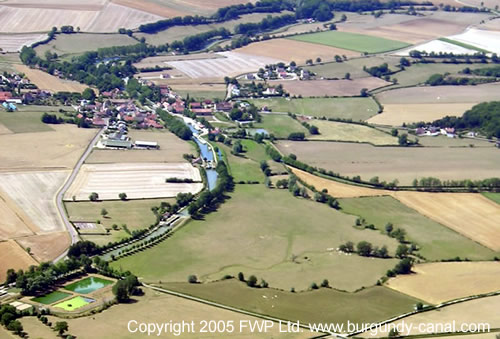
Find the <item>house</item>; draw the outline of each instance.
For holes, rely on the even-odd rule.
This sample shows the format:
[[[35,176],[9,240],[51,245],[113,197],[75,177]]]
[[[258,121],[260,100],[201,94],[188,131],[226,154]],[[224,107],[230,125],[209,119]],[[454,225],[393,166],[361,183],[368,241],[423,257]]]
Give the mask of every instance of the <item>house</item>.
[[[190,108],[191,109],[198,109],[202,108],[202,107],[201,103],[197,102],[192,102],[192,104],[191,102],[189,106]]]
[[[308,70],[306,70],[302,69],[300,73],[300,79],[303,80],[309,80],[310,78],[310,74]]]
[[[95,116],[92,120],[92,124],[95,126],[103,127],[107,125],[107,122],[105,120],[98,116]]]
[[[238,87],[234,86],[231,89],[231,95],[234,96],[239,96],[240,94],[240,89]]]
[[[219,102],[221,103],[216,103],[215,108],[216,111],[225,112],[229,112],[232,110],[233,106],[230,102]]]
[[[107,139],[106,139],[102,141],[103,147],[114,148],[128,149],[132,148],[132,142],[128,140]]]
[[[139,148],[154,149],[158,149],[160,148],[157,142],[143,141],[136,140],[134,146]]]
[[[268,87],[264,92],[263,90],[263,94],[266,95],[276,95],[278,94],[276,90],[276,88],[272,87]]]
[[[416,135],[419,136],[424,136],[426,132],[427,131],[423,128],[417,128],[416,131]]]
[[[12,98],[12,93],[3,91],[0,91],[0,102],[2,102],[7,101],[7,100]]]
[[[447,137],[454,138],[456,136],[455,133],[455,129],[453,128],[443,128],[439,130],[442,135],[446,135]]]
[[[246,80],[255,80],[255,78],[254,74],[247,74],[246,76]]]
[[[212,115],[212,110],[210,109],[200,108],[196,108],[198,109],[192,109],[192,112],[199,116],[205,116]]]

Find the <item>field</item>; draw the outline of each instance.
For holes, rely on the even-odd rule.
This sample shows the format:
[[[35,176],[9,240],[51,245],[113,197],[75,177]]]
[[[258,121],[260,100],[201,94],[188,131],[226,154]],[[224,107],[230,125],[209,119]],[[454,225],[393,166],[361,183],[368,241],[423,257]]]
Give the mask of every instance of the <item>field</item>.
[[[31,133],[27,134],[23,133],[9,134],[0,135],[0,154],[2,154],[2,160],[0,163],[0,171],[27,170],[25,169],[35,170],[72,169],[91,140],[96,134],[97,130],[93,129],[79,129],[74,125],[55,125],[51,127],[54,131]]]
[[[399,201],[389,196],[382,197],[373,197],[341,199],[340,203],[343,212],[359,216],[365,218],[368,224],[373,224],[384,233],[385,225],[389,222],[393,223],[394,228],[403,228],[407,233],[407,238],[413,243],[417,244],[420,248],[418,253],[427,259],[433,261],[445,259],[451,259],[456,257],[467,258],[471,260],[490,260],[494,257],[496,253],[488,249],[442,225],[431,219],[420,214],[415,210],[404,205]],[[473,217],[464,213],[462,217],[468,220],[474,220]],[[481,221],[471,223],[471,227],[480,225]],[[397,192],[394,197],[396,198],[407,192]],[[329,191],[331,195],[335,195],[335,191]],[[323,186],[317,186],[317,190],[323,188]],[[430,218],[434,215],[428,215]]]
[[[1,134],[5,134],[9,131],[13,133],[31,133],[36,132],[55,131],[49,124],[45,124],[41,121],[41,117],[43,113],[40,111],[23,111],[24,106],[19,107],[19,111],[13,112],[0,111],[0,125],[4,126],[8,130]]]
[[[311,66],[306,66],[305,68],[314,73],[319,77],[332,78],[336,78],[340,79],[344,78],[346,73],[349,73],[351,79],[371,77],[371,75],[363,70],[364,66],[368,67],[378,66],[383,63],[387,63],[390,69],[396,69],[396,67],[399,63],[399,58],[391,56],[371,56],[367,57],[352,58],[346,61],[338,62],[333,62],[330,60],[322,60],[326,63],[317,64],[317,63]]]
[[[454,12],[436,11],[434,12],[420,12],[425,14],[421,16],[413,16],[402,14],[385,14],[378,18],[371,15],[360,15],[356,17],[352,16],[346,22],[337,24],[338,30],[348,32],[363,34],[378,37],[406,42],[412,44],[420,43],[444,36],[456,34],[460,33],[470,25],[478,24],[489,17],[489,14],[473,13],[462,13],[456,16]],[[452,6],[458,7],[462,4],[451,0]],[[446,1],[435,4],[446,3]]]
[[[191,144],[179,138],[170,132],[165,130],[157,131],[149,131],[135,130],[131,129],[129,135],[133,141],[153,141],[157,142],[160,148],[159,150],[138,150],[140,149],[124,150],[94,149],[90,155],[86,160],[86,164],[121,163],[119,162],[138,163],[176,163],[185,161],[182,154],[195,154],[195,149]]]
[[[5,3],[0,6],[0,17],[2,18],[0,26],[0,32],[17,33],[45,32],[51,30],[54,26],[59,27],[66,25],[71,25],[75,27],[79,27],[82,32],[115,32],[120,28],[135,28],[144,23],[157,21],[163,18],[161,16],[141,11],[128,7],[109,2],[105,3],[102,1],[83,4],[77,2],[69,3],[62,1],[57,1],[53,3],[44,5],[31,3]]]
[[[380,53],[403,48],[409,45],[409,44],[399,41],[353,33],[334,31],[326,31],[328,32],[323,32],[301,35],[296,36],[289,38],[296,40],[330,46],[354,51],[364,53]]]
[[[48,36],[45,34],[14,34],[10,35],[4,34],[0,34],[0,48],[5,52],[17,52],[25,45],[30,45],[35,42],[40,41],[46,38]]]
[[[282,138],[287,138],[290,133],[295,132],[304,132],[307,136],[308,132],[307,129],[304,127],[297,121],[285,114],[262,114],[262,123],[255,123],[254,126],[256,128],[261,128],[266,130],[270,134],[274,134],[275,137]]]
[[[24,332],[28,333],[30,338],[34,338],[39,339],[41,338],[46,339],[59,339],[57,332],[53,331],[50,327],[46,326],[35,317],[24,317],[19,319],[23,327]],[[10,332],[13,338],[17,337],[12,332]],[[1,336],[1,331],[0,334]]]
[[[166,63],[192,78],[210,78],[217,77],[222,78],[226,76],[234,76],[258,70],[268,64],[274,64],[279,62],[279,59],[251,55],[247,54],[231,52],[219,52],[218,55],[224,56],[224,58],[214,58],[178,61],[170,61]]]
[[[367,120],[369,123],[376,124],[396,126],[400,126],[404,123],[427,122],[431,122],[447,116],[460,116],[475,105],[474,103],[436,103],[432,104],[384,104],[383,112],[374,116]]]
[[[2,216],[0,220],[0,240],[6,240],[11,238],[30,235],[37,231],[37,227],[17,204],[4,192],[0,191],[0,212]]]
[[[95,333],[99,333],[102,337],[131,339],[136,338],[149,338],[147,334],[131,333],[127,330],[127,323],[132,319],[136,320],[138,324],[154,322],[159,323],[172,322],[177,323],[194,321],[196,333],[183,332],[181,338],[214,338],[214,333],[200,333],[200,326],[198,326],[202,320],[211,321],[234,321],[238,338],[282,338],[307,338],[311,335],[306,332],[301,334],[279,333],[277,324],[267,333],[252,332],[244,330],[239,334],[239,321],[260,321],[261,319],[233,312],[186,299],[165,294],[145,288],[145,295],[140,297],[133,297],[137,302],[115,305],[107,310],[88,317],[83,317],[64,320],[68,322],[71,333],[81,339],[90,339],[95,338]],[[55,322],[60,320],[50,315],[49,321]],[[30,337],[36,337],[38,332],[29,332]],[[173,333],[163,333],[162,336],[173,336]],[[89,332],[89,326],[93,328]]]
[[[350,142],[368,143],[376,145],[398,145],[398,139],[389,134],[368,126],[338,122],[319,120],[308,120],[311,125],[317,126],[320,134],[306,137],[311,140],[351,141]]]
[[[94,51],[100,48],[115,46],[120,46],[133,45],[139,42],[126,35],[120,34],[91,34],[81,33],[79,34],[73,34],[69,35],[63,34],[57,35],[55,39],[46,44],[41,45],[35,48],[35,50],[40,57],[44,57],[46,52],[57,53],[60,57],[62,56],[82,53],[88,51]]]
[[[386,244],[391,254],[397,245],[395,241],[377,232],[366,230],[358,230],[353,228],[355,217],[347,215],[315,202],[295,198],[286,190],[268,189],[261,185],[238,185],[230,199],[215,213],[207,215],[204,221],[193,220],[175,232],[172,238],[146,251],[118,260],[110,265],[134,272],[148,282],[183,282],[189,274],[195,274],[203,281],[219,280],[226,274],[236,275],[240,271],[246,274],[254,274],[260,279],[265,279],[271,286],[287,290],[294,286],[297,291],[307,289],[313,281],[319,283],[326,277],[334,287],[346,290],[353,291],[363,286],[371,286],[390,268],[396,263],[393,259],[373,259],[339,254],[334,250],[340,244],[350,240],[356,243],[361,240],[368,240],[379,246]],[[152,264],[151,258],[161,258]],[[336,273],[342,271],[342,276]]]
[[[260,168],[259,162],[255,161],[244,154],[240,156],[233,155],[230,148],[226,146],[221,144],[217,144],[217,148],[221,149],[227,160],[229,162],[228,167],[231,175],[234,179],[235,182],[245,181],[243,182],[252,181],[264,183],[265,179],[265,175]]]
[[[273,81],[269,84],[281,84],[286,91],[291,95],[307,97],[330,96],[336,96],[341,97],[346,96],[360,96],[361,89],[365,88],[371,90],[391,84],[379,78],[372,77],[363,78],[350,80],[321,80],[301,81],[297,80],[293,81]]]
[[[377,94],[377,97],[384,106],[387,104],[430,104],[453,103],[457,104],[470,103],[478,103],[488,101],[500,100],[500,83],[493,83],[474,86],[443,86],[421,87],[404,88],[387,91]]]
[[[500,208],[496,203],[479,194],[465,193],[456,194],[450,193],[441,193],[437,194],[418,192],[397,192],[395,197],[403,203],[419,212],[421,214],[429,217],[463,235],[495,251],[500,251],[500,240],[496,235],[500,230],[500,225],[497,220],[500,220]],[[457,209],[457,206],[467,206],[467,208],[461,208]]]
[[[22,65],[16,64],[15,69],[19,72],[24,73],[29,80],[36,85],[39,89],[46,90],[53,92],[67,91],[70,92],[83,92],[88,86],[79,83],[75,81],[68,80],[64,80],[37,69],[32,69],[26,65]]]
[[[187,163],[115,163],[113,164],[86,164],[82,166],[75,180],[66,193],[65,198],[66,201],[73,200],[80,201],[89,199],[89,195],[93,192],[98,192],[100,200],[117,200],[119,193],[126,193],[129,199],[161,198],[168,197],[175,197],[179,192],[188,193],[198,193],[203,187],[201,180],[201,176],[198,169]],[[165,180],[172,177],[181,178],[190,178],[197,182],[194,183],[166,183]]]
[[[456,304],[432,311],[420,313],[398,321],[394,324],[399,324],[404,321],[406,326],[411,326],[411,333],[402,333],[402,335],[407,335],[430,334],[426,331],[425,333],[419,332],[419,324],[425,324],[426,326],[420,328],[420,330],[429,328],[428,324],[435,325],[430,329],[435,328],[434,333],[439,332],[446,332],[442,325],[455,323],[455,327],[458,332],[463,324],[470,327],[471,330],[480,324],[489,324],[492,331],[500,327],[500,322],[498,316],[498,308],[500,305],[500,296],[494,296]],[[480,333],[486,329],[478,330],[476,327],[477,334],[464,333],[464,336],[456,335],[444,337],[439,335],[440,338],[460,338],[483,339],[494,338],[498,332],[494,333]],[[380,332],[377,337],[386,337],[388,332]],[[371,337],[369,333],[364,333],[363,338]]]
[[[422,52],[431,53],[433,52],[437,54],[442,53],[465,54],[472,55],[478,52],[476,50],[467,48],[454,44],[445,41],[437,40],[433,40],[420,45],[410,47],[410,48],[399,51],[394,55],[403,56],[408,56],[411,51],[416,50]]]
[[[486,50],[493,53],[500,53],[500,32],[492,31],[478,30],[480,29],[470,28],[461,34],[448,37],[451,39],[458,42],[473,46],[480,49]]]
[[[432,304],[438,304],[447,301],[474,295],[483,294],[500,290],[496,277],[500,274],[500,263],[496,262],[445,262],[443,263],[429,263],[416,265],[413,269],[416,273],[411,275],[403,276],[399,276],[388,281],[387,286],[391,288],[406,294],[428,302]],[[432,283],[439,280],[438,284]],[[422,286],[427,286],[423,290]]]
[[[79,221],[95,222],[98,219],[105,228],[111,228],[113,224],[121,225],[125,223],[130,230],[142,229],[146,228],[155,223],[156,218],[151,209],[152,207],[159,206],[163,200],[172,204],[176,201],[166,199],[160,200],[144,200],[122,201],[83,202],[66,202],[65,205],[70,220],[74,222]],[[108,214],[105,218],[100,214],[103,208],[107,210]]]
[[[257,99],[250,101],[258,107],[267,107],[274,112],[291,112],[291,113],[317,117],[321,117],[343,119],[351,119],[355,121],[362,121],[369,118],[378,112],[378,107],[372,98],[310,98],[296,99],[272,98],[270,99]]]
[[[500,204],[500,193],[483,193],[484,196],[497,203]]]
[[[37,226],[40,232],[52,232],[62,230],[63,226],[61,222],[55,205],[54,198],[57,192],[62,185],[68,174],[65,170],[57,172],[26,172],[6,173],[0,174],[0,189],[7,193],[9,196]]]
[[[33,257],[40,262],[52,261],[65,251],[70,245],[70,239],[69,235],[65,230],[60,232],[55,232],[40,234],[19,238],[16,241],[26,249],[30,247]]]
[[[322,289],[314,291],[299,293],[293,293],[271,289],[252,289],[234,280],[228,280],[209,284],[165,284],[166,287],[174,290],[236,307],[242,307],[247,310],[295,321],[300,320],[301,323],[348,323],[370,323],[387,319],[393,316],[410,311],[418,300],[393,291],[384,287],[372,287],[356,293],[347,293],[329,289]]]
[[[299,64],[305,64],[306,60],[311,59],[315,60],[318,56],[325,61],[329,61],[333,60],[335,55],[344,55],[348,57],[355,57],[360,55],[360,53],[344,49],[337,48],[330,46],[320,45],[307,42],[279,38],[250,44],[241,48],[235,50],[236,53],[240,53],[265,57],[283,60],[289,62],[294,61]]]
[[[486,147],[479,148],[427,147],[412,148],[392,147],[375,147],[364,144],[321,142],[310,141],[305,142],[279,141],[278,145],[279,149],[286,154],[292,153],[297,155],[299,160],[308,164],[350,176],[360,175],[362,179],[367,180],[375,176],[379,176],[380,180],[391,181],[398,178],[400,185],[411,185],[414,179],[432,176],[442,180],[461,179],[484,179],[498,176],[498,170],[500,162],[497,149]]]
[[[21,269],[26,270],[30,265],[39,265],[28,253],[13,240],[0,242],[0,282],[4,282],[6,277],[6,273],[7,269],[12,268],[16,270]]]

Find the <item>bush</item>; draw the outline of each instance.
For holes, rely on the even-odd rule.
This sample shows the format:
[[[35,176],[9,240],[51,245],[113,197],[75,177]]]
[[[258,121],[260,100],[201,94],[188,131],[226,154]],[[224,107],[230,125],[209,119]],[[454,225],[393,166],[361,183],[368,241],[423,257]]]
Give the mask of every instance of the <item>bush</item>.
[[[189,275],[188,278],[188,282],[192,284],[198,283],[198,280],[196,275]]]
[[[256,287],[257,283],[257,279],[256,276],[252,275],[251,275],[248,280],[247,283],[248,286],[251,287]]]

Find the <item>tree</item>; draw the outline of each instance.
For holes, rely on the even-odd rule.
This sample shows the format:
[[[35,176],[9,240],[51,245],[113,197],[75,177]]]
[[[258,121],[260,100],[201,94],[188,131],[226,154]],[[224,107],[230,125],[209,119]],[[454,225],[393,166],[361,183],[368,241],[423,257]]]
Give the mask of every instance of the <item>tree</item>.
[[[57,333],[58,331],[59,336],[62,336],[64,332],[68,331],[68,323],[64,321],[60,322],[56,322],[54,329]]]
[[[239,272],[238,275],[238,280],[241,281],[245,281],[244,274],[241,272]]]
[[[388,337],[390,338],[394,338],[399,336],[399,332],[396,328],[392,328],[389,332]]]
[[[362,241],[357,244],[357,251],[360,256],[365,256],[367,257],[371,255],[372,251],[372,244],[366,241]]]
[[[94,192],[93,192],[89,195],[89,199],[90,201],[94,201],[94,202],[98,200],[99,198],[99,197],[98,193]]]
[[[311,125],[309,128],[309,133],[313,135],[318,135],[320,133],[318,127],[314,125]]]
[[[17,277],[17,274],[14,269],[8,269],[6,273],[6,278],[5,282],[6,284],[10,284],[16,281]]]
[[[398,136],[398,142],[400,146],[407,146],[408,144],[408,134],[406,133],[404,133]]]
[[[248,286],[251,287],[255,287],[257,284],[257,278],[253,275],[251,275],[248,280],[247,283]]]
[[[236,141],[234,145],[232,150],[234,154],[238,154],[242,152],[243,152],[243,147],[241,143],[241,141],[237,140],[239,141]]]
[[[90,88],[86,88],[83,92],[82,94],[82,98],[89,101],[94,101],[96,97],[94,90]]]
[[[347,72],[344,77],[344,79],[349,80],[351,79],[351,76],[349,72]]]
[[[321,287],[326,288],[330,287],[329,285],[329,281],[326,279],[324,279],[321,284]]]
[[[367,97],[368,95],[368,89],[366,88],[362,88],[360,92],[360,96],[363,97]]]
[[[312,290],[316,290],[319,289],[318,285],[314,282],[310,285],[310,289]]]
[[[125,201],[127,200],[127,194],[125,193],[121,193],[118,195],[120,200]]]
[[[411,269],[413,264],[412,260],[409,258],[404,258],[396,265],[394,269],[394,273],[399,274],[407,274],[411,273]]]
[[[398,136],[398,130],[395,128],[394,127],[391,131],[391,135],[394,137]]]
[[[390,222],[388,222],[385,227],[386,232],[387,234],[391,234],[391,233],[393,230],[393,224]]]
[[[409,248],[404,244],[400,244],[397,249],[395,254],[397,258],[402,258],[400,259],[407,257],[407,256],[409,252]]]
[[[102,217],[103,216],[105,219],[108,214],[108,211],[104,208],[102,208],[100,213]]]
[[[120,280],[115,283],[115,284],[112,289],[112,291],[116,298],[119,303],[127,302],[130,298],[130,296],[126,282],[124,280]]]
[[[188,282],[192,284],[194,284],[198,282],[197,276],[195,275],[189,275],[188,278]]]
[[[321,63],[322,59],[319,57],[317,57],[316,60],[317,63]]]
[[[14,332],[15,334],[20,335],[23,331],[23,327],[21,323],[19,321],[15,320],[13,321],[11,321],[7,327],[7,329]]]

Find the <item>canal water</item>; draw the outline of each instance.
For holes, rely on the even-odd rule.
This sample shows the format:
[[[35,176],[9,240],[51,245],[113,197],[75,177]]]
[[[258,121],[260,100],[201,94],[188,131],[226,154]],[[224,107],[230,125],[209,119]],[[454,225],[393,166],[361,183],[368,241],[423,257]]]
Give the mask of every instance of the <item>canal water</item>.
[[[208,142],[203,143],[196,137],[200,133],[190,123],[188,125],[194,135],[193,139],[198,145],[200,149],[200,153],[202,158],[213,163],[215,163],[214,159],[214,155],[212,150],[208,143]],[[215,169],[206,169],[207,180],[209,189],[212,190],[215,188],[217,180],[218,175]]]

